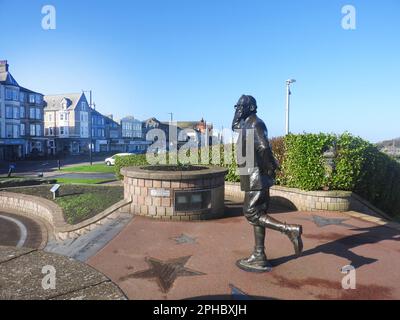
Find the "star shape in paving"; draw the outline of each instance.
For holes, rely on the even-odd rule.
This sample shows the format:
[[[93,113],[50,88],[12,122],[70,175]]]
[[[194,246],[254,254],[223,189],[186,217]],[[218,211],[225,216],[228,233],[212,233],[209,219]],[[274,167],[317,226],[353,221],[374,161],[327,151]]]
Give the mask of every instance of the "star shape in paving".
[[[187,235],[183,234],[179,235],[181,236],[171,238],[169,238],[173,240],[178,244],[192,244],[196,243],[196,239],[198,238],[191,237]]]
[[[348,224],[344,223],[343,222],[349,219],[330,218],[326,218],[321,216],[316,215],[312,215],[312,219],[315,224],[319,227],[324,227],[330,225],[339,225],[351,227],[354,227]]]
[[[146,259],[146,263],[147,262],[150,268],[146,270],[139,271],[121,278],[119,279],[122,281],[132,278],[136,278],[149,279],[155,278],[159,286],[163,293],[167,293],[173,285],[175,281],[178,277],[194,276],[201,275],[205,275],[205,273],[193,270],[189,268],[185,267],[185,265],[192,256],[185,256],[174,259],[172,259],[165,261],[159,260],[155,258],[150,257]]]
[[[231,293],[232,299],[237,300],[249,300],[251,299],[250,296],[245,293],[240,289],[236,287],[232,284],[229,284],[230,290],[231,288]]]

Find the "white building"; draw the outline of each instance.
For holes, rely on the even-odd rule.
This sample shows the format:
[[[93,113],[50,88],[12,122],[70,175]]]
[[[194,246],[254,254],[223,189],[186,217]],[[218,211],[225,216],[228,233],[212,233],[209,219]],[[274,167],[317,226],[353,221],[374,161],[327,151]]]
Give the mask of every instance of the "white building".
[[[90,123],[91,117],[91,111],[84,93],[74,93],[70,94],[46,95],[44,99],[46,103],[44,123],[45,135],[48,139],[48,146],[49,154],[55,154],[59,153],[68,154],[77,154],[85,152],[89,150],[90,134],[91,127]]]

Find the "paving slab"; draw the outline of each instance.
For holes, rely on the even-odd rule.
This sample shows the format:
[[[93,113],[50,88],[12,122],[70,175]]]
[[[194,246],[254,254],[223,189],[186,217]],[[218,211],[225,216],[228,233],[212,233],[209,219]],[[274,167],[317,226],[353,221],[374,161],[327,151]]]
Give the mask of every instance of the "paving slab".
[[[129,299],[172,299],[221,298],[232,299],[239,292],[241,297],[247,297],[259,299],[400,299],[400,232],[396,229],[337,212],[287,212],[283,210],[273,210],[273,217],[289,223],[298,223],[303,225],[304,252],[301,257],[295,258],[292,244],[285,236],[275,231],[267,230],[266,251],[273,268],[272,272],[260,274],[249,273],[236,268],[235,261],[249,255],[254,244],[252,228],[240,214],[242,204],[238,204],[229,217],[217,220],[196,222],[162,222],[142,217],[135,217],[117,236],[95,255],[88,260],[89,264],[104,273],[124,291]],[[353,265],[356,273],[356,289],[344,289],[341,284],[346,274],[342,273],[342,268],[347,265]]]
[[[22,299],[35,300],[61,298],[66,299],[73,298],[108,299],[123,299],[125,297],[118,287],[111,283],[109,279],[105,276],[91,267],[82,263],[66,257],[37,250],[23,249],[19,249],[7,247],[0,247],[0,283],[0,300],[8,299],[17,300]],[[49,289],[42,285],[45,276],[49,274],[50,267],[55,271],[55,288]]]

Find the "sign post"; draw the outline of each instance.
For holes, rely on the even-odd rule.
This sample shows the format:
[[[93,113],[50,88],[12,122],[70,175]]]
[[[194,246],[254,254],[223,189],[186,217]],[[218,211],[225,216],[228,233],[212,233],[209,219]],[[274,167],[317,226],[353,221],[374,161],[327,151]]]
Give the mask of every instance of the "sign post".
[[[60,196],[59,195],[59,192],[60,184],[55,184],[50,190],[51,193],[52,191],[53,195],[53,200],[57,198],[56,197]]]

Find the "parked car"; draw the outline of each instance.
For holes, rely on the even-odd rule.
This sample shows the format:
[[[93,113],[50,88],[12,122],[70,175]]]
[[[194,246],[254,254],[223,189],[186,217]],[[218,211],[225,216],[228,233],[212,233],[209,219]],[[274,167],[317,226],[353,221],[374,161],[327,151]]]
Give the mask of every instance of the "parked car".
[[[115,161],[116,157],[123,156],[128,156],[133,154],[131,153],[120,153],[116,154],[111,157],[105,159],[105,163],[107,166],[111,166],[115,165]]]

